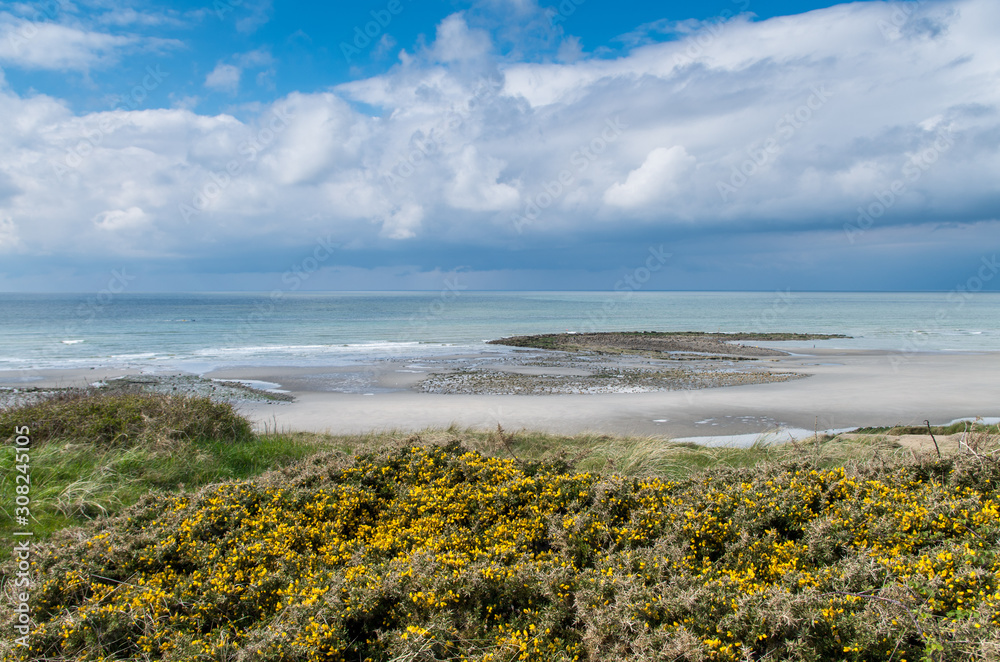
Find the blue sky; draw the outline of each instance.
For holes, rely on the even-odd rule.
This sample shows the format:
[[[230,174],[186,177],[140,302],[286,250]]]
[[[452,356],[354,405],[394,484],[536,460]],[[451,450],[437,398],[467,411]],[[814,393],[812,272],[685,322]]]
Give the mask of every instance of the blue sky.
[[[984,289],[999,290],[994,256],[1000,241],[1000,47],[994,42],[1000,9],[992,0],[833,3],[755,0],[655,3],[594,0],[388,0],[354,3],[273,3],[266,0],[220,0],[173,3],[53,0],[0,5],[0,219],[0,291],[89,291],[102,288],[115,270],[126,270],[133,290],[199,290],[350,289],[437,289],[455,271],[473,289],[608,289],[654,254],[670,254],[646,289],[951,290],[977,278]],[[295,269],[308,271],[309,279],[286,278]]]

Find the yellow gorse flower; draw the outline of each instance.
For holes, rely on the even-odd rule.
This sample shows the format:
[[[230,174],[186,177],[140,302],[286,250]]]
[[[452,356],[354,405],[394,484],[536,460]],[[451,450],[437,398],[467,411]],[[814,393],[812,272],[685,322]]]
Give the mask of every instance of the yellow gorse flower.
[[[696,646],[704,658],[728,660],[779,653],[799,635],[771,613],[788,604],[810,638],[823,643],[832,659],[916,658],[925,648],[924,631],[968,642],[996,637],[1000,608],[1000,562],[995,553],[1000,508],[992,490],[915,478],[907,467],[875,477],[852,476],[844,469],[783,468],[762,476],[712,474],[685,481],[602,477],[553,464],[525,466],[452,447],[426,446],[361,457],[342,467],[309,466],[289,478],[218,485],[142,507],[86,540],[50,550],[38,562],[49,578],[33,593],[37,625],[20,659],[123,659],[220,659],[250,650],[260,660],[387,660],[418,653],[443,659],[572,660]]]

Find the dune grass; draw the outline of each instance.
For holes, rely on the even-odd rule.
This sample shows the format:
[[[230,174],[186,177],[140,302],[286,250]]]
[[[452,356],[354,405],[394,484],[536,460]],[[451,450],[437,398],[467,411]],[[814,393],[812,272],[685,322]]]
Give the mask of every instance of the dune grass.
[[[749,447],[709,447],[688,443],[676,443],[653,437],[625,437],[597,434],[560,435],[526,430],[429,429],[416,433],[392,430],[353,435],[336,435],[268,430],[261,435],[229,404],[216,403],[206,398],[127,392],[84,391],[66,393],[23,407],[0,410],[0,439],[10,444],[15,426],[27,426],[31,432],[32,509],[34,534],[44,537],[61,528],[119,512],[152,490],[172,492],[195,489],[214,482],[249,478],[320,452],[336,450],[348,454],[416,444],[459,444],[490,456],[511,458],[521,462],[562,460],[579,470],[634,476],[684,477],[711,468],[740,468],[769,463],[806,460],[821,468],[891,461],[912,454],[886,438],[893,434],[924,434],[927,429],[894,427],[865,429],[869,437],[859,440],[830,437],[792,443],[771,443],[763,439]],[[0,455],[0,487],[9,494],[14,462],[13,452]],[[953,434],[969,427],[960,424],[932,430],[936,434]],[[979,436],[997,433],[996,426],[976,426],[970,430]],[[0,533],[9,533],[14,525],[9,516],[0,521]]]
[[[31,651],[0,640],[2,659],[281,660],[697,660],[977,660],[1000,656],[1000,499],[1000,451],[989,426],[969,428],[961,446],[943,457],[902,448],[882,434],[859,438],[826,437],[785,444],[758,443],[746,448],[711,448],[647,438],[452,429],[343,435],[273,432],[256,435],[232,407],[203,399],[125,394],[60,398],[0,413],[2,493],[12,495],[14,426],[30,427],[35,584],[31,591]],[[9,586],[15,563],[4,554],[0,576]],[[13,632],[12,611],[0,625]]]
[[[119,512],[153,490],[174,491],[197,488],[209,483],[250,477],[304,458],[317,449],[304,437],[261,436],[254,434],[248,421],[227,405],[201,398],[135,393],[106,394],[82,392],[68,393],[23,407],[0,410],[0,439],[4,439],[4,452],[0,458],[0,491],[12,501],[14,491],[15,457],[12,447],[15,428],[27,427],[31,440],[30,461],[32,532],[43,539],[59,529]],[[0,522],[0,533],[8,534],[17,527],[9,515]]]
[[[215,403],[207,398],[124,392],[70,391],[24,407],[0,410],[0,439],[10,444],[15,426],[28,426],[32,440],[31,463],[33,532],[41,539],[62,528],[120,512],[153,490],[173,492],[194,490],[211,483],[249,478],[320,452],[336,450],[348,454],[412,445],[457,443],[490,456],[510,458],[520,462],[562,460],[579,470],[635,476],[683,477],[711,468],[737,468],[784,461],[809,460],[820,468],[887,460],[910,454],[878,434],[862,441],[833,438],[778,444],[761,441],[749,447],[709,447],[648,437],[624,437],[596,434],[561,435],[525,430],[428,429],[420,432],[384,431],[353,435],[334,435],[270,430],[260,435],[230,404]],[[11,495],[15,455],[6,451],[0,458],[0,490]],[[11,517],[2,518],[0,533],[7,534],[16,528]]]

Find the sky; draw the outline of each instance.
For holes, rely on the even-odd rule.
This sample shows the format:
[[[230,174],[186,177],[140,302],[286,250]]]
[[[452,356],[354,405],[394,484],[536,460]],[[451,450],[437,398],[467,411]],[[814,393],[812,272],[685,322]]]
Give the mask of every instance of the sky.
[[[437,290],[457,282],[469,290],[612,290],[625,274],[642,277],[632,288],[654,290],[1000,290],[996,252],[1000,245],[1000,8],[996,0],[926,0],[838,3],[815,0],[711,0],[699,2],[627,2],[604,0],[366,0],[358,2],[43,0],[0,3],[0,291],[144,291]]]

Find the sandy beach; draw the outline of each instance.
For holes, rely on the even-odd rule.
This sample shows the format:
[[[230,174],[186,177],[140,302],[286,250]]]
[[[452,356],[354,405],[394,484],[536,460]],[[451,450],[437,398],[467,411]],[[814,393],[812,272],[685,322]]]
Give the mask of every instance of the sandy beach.
[[[211,380],[249,380],[253,386],[287,392],[295,398],[293,402],[237,402],[237,407],[261,427],[337,433],[355,433],[386,429],[417,430],[429,427],[524,428],[569,434],[587,431],[621,435],[634,434],[679,438],[751,435],[779,431],[775,439],[813,430],[843,430],[872,425],[946,423],[962,417],[1000,417],[1000,353],[911,353],[810,349],[748,361],[714,363],[708,373],[693,365],[699,384],[673,378],[674,363],[637,356],[601,356],[529,349],[506,351],[488,350],[418,362],[386,360],[363,365],[303,367],[234,367],[203,374]],[[0,372],[0,388],[76,387],[125,375],[130,371],[97,369]],[[765,374],[776,375],[776,381],[761,381]],[[548,384],[546,393],[538,393],[538,384]]]
[[[297,400],[289,404],[255,404],[245,407],[253,419],[283,428],[338,432],[359,432],[375,429],[417,429],[452,425],[486,428],[500,424],[507,429],[529,428],[567,434],[585,431],[677,437],[727,436],[761,433],[783,428],[834,430],[873,425],[918,424],[926,419],[937,425],[962,417],[995,417],[1000,415],[1000,384],[996,377],[1000,364],[1000,353],[950,356],[934,354],[902,356],[878,352],[818,352],[773,360],[777,370],[810,374],[807,378],[784,382],[679,391],[572,395],[486,395],[417,393],[405,390],[371,395],[332,393],[306,389],[292,390]],[[249,370],[224,372],[226,378],[254,378],[281,383],[288,376],[279,370],[259,371]]]

